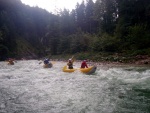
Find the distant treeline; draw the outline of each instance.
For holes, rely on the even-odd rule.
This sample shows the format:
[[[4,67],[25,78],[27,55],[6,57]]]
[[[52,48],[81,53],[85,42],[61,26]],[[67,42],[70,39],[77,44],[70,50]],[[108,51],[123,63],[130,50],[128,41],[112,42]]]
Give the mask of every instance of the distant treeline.
[[[20,0],[0,0],[0,60],[10,57],[40,56],[41,57],[49,54],[53,55],[64,54],[71,54],[83,52],[102,52],[121,53],[142,54],[149,54],[150,48],[150,0],[97,0],[95,3],[91,0],[86,0],[86,2],[83,1],[81,4],[77,3],[76,7],[71,11],[65,9],[61,11],[57,14],[52,14],[45,10],[38,7],[31,7],[27,5],[22,4]]]

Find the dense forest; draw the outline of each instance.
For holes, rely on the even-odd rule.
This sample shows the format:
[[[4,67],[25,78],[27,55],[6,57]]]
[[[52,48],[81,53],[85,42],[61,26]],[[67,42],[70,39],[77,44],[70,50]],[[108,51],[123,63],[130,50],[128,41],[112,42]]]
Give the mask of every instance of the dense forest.
[[[38,7],[31,7],[27,5],[22,4],[20,0],[0,0],[0,60],[5,60],[6,58],[13,57],[18,58],[27,57],[36,58],[43,57],[47,55],[75,54],[76,53],[122,53],[135,55],[142,54],[150,55],[150,0],[97,0],[95,3],[91,0],[87,0],[82,2],[81,4],[77,3],[75,8],[71,11],[64,9],[57,14],[53,14],[45,10]]]

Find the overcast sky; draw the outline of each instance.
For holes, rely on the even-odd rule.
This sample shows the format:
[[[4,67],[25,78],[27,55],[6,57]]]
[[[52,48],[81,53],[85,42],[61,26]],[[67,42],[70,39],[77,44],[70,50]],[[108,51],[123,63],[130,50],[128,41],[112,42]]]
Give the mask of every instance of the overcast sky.
[[[78,3],[80,3],[84,0],[21,0],[22,2],[23,3],[27,5],[33,6],[37,6],[41,8],[45,9],[50,12],[56,13],[56,11],[58,11],[60,9],[64,9],[65,8],[70,10],[71,12],[71,9],[75,9],[75,7],[78,1]],[[94,2],[96,1],[94,0],[93,0]]]

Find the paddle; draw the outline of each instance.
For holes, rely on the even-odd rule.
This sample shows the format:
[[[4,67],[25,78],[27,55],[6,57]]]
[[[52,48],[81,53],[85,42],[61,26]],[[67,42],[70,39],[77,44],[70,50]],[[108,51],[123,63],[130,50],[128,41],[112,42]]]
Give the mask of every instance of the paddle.
[[[39,63],[37,64],[41,64],[43,61],[44,60],[39,60]]]
[[[42,62],[39,62],[40,65]]]
[[[74,56],[74,54],[71,58],[73,64],[74,60],[75,62]]]

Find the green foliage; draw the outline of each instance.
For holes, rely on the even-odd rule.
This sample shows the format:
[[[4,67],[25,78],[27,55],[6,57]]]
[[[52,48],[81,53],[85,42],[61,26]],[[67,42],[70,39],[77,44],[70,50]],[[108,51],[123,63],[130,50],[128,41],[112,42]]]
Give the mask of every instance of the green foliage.
[[[2,31],[0,31],[0,43],[3,39],[2,34]]]
[[[36,53],[34,49],[30,43],[24,39],[20,37],[21,38],[17,38],[16,40],[17,48],[16,53],[17,51],[17,55],[22,57],[25,56],[32,56],[32,54]]]
[[[119,47],[118,43],[119,45],[119,39],[118,39],[115,37],[111,36],[107,34],[103,34],[101,37],[97,37],[97,38],[94,43],[93,46],[93,50],[96,51],[96,50],[100,51],[113,52],[118,51],[118,45]]]
[[[90,53],[82,52],[84,53],[77,53],[76,55],[76,59],[81,60],[89,59],[90,58],[91,59],[93,55]]]
[[[130,26],[129,29],[129,33],[126,38],[127,38],[128,43],[129,43],[131,51],[132,50],[136,50],[148,48],[150,47],[149,43],[150,45],[150,34],[148,30],[147,31],[147,27],[148,26],[144,25],[139,24],[139,25]]]
[[[71,41],[70,44],[71,42],[70,47],[70,52],[72,53],[83,52],[90,51],[90,46],[92,42],[92,36],[89,34],[81,33],[83,32],[79,31],[75,34],[70,36]]]
[[[84,31],[85,29],[85,4],[83,0],[81,4],[77,4],[76,9],[76,17],[77,27],[80,28],[82,28],[80,29]]]
[[[71,40],[71,36],[62,36],[60,39],[60,41],[58,47],[58,54],[65,54],[70,53],[70,48]]]
[[[80,5],[78,2],[75,9],[70,12],[69,10],[65,9],[57,15],[54,15],[38,7],[31,7],[22,4],[20,0],[0,0],[0,38],[1,52],[8,51],[3,55],[7,57],[11,55],[16,55],[20,54],[25,56],[28,55],[37,54],[41,57],[44,55],[70,54],[81,53],[78,57],[80,59],[84,59],[87,57],[91,57],[93,60],[100,59],[101,54],[95,54],[95,56],[91,56],[87,53],[96,52],[98,53],[103,52],[103,53],[107,52],[111,53],[120,52],[130,53],[135,55],[138,54],[149,54],[148,50],[150,47],[149,42],[150,44],[150,13],[150,0],[96,0],[95,4],[92,0],[83,1]],[[111,57],[107,57],[107,59],[114,59]]]
[[[117,9],[116,4],[117,6],[116,0],[97,0],[95,5],[94,12],[94,17],[99,23],[99,27],[98,25],[100,32],[105,33],[113,34],[116,22],[117,16]]]
[[[150,48],[146,48],[148,49],[144,49],[136,50],[138,49],[134,50],[130,50],[126,52],[126,54],[131,56],[144,55],[150,55]]]
[[[7,55],[9,53],[9,49],[5,46],[4,45],[0,45],[0,54],[3,55]]]

